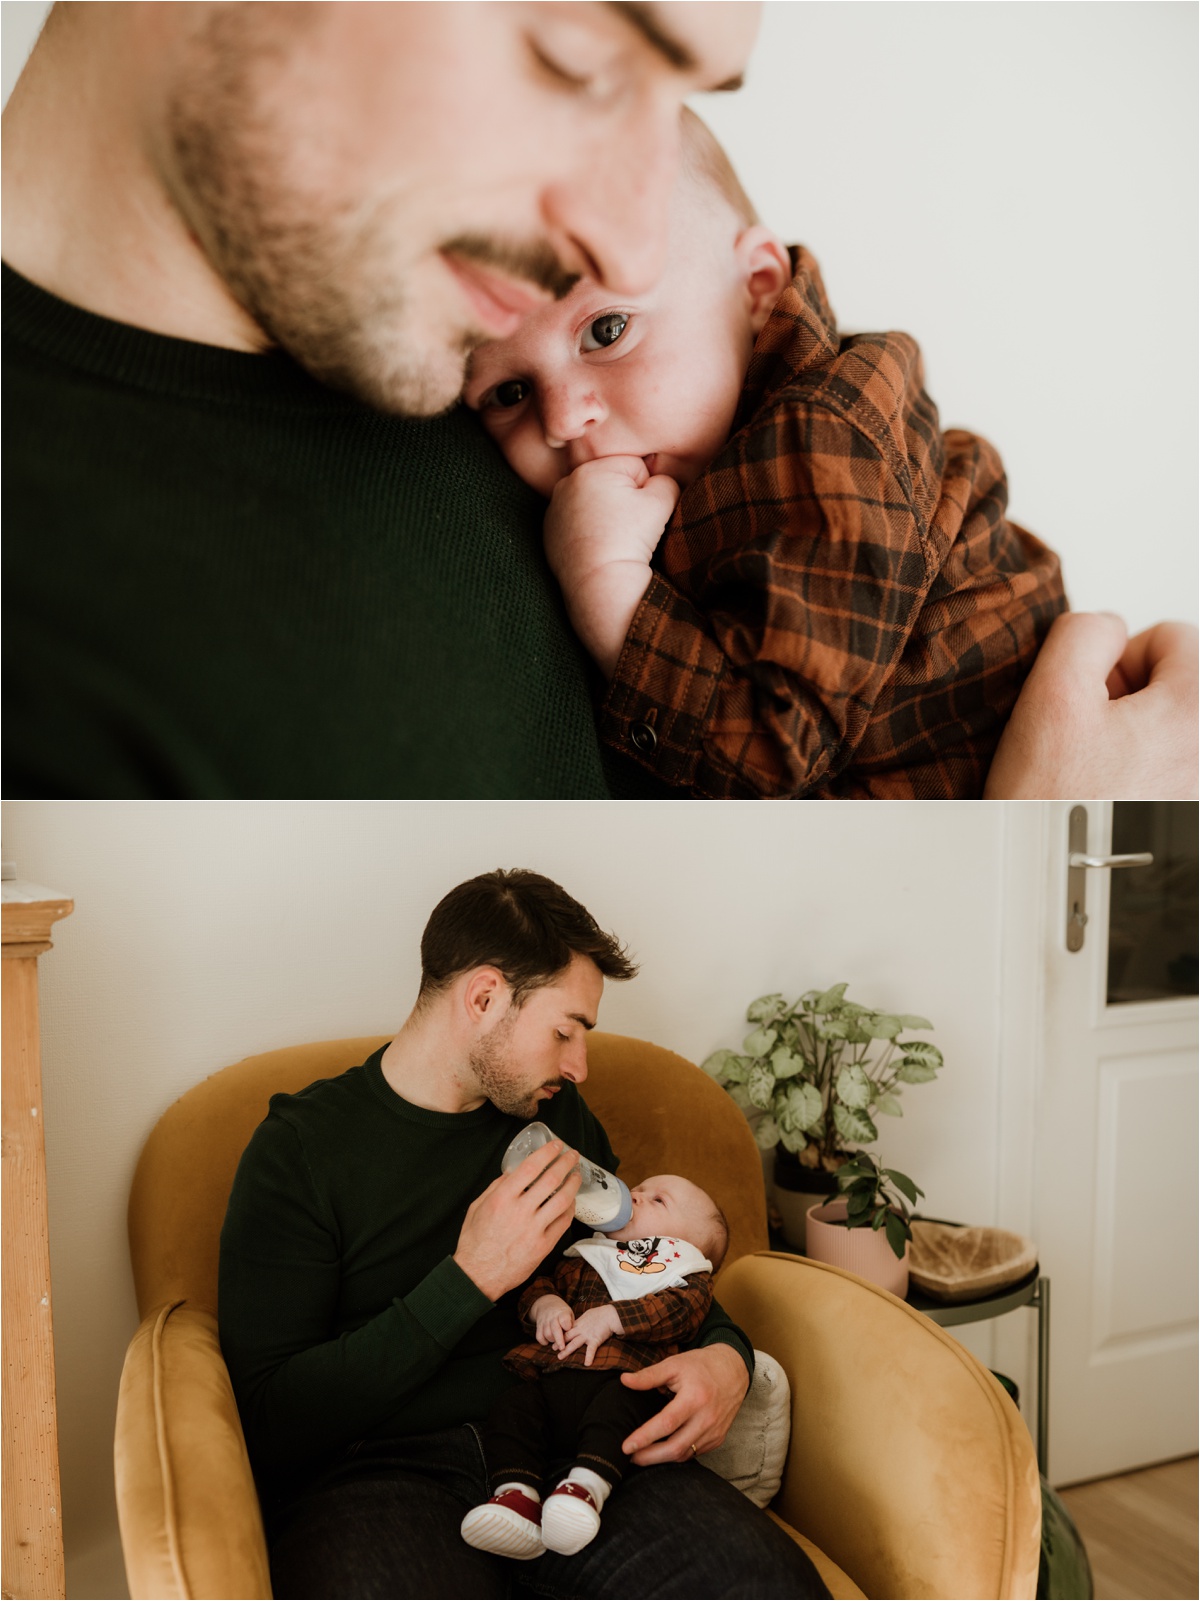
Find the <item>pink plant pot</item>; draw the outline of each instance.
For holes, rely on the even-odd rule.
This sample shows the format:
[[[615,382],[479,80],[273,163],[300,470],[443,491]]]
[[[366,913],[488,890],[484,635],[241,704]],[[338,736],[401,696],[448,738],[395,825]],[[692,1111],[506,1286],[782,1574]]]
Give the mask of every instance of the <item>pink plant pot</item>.
[[[901,1298],[906,1295],[909,1281],[909,1248],[906,1244],[903,1260],[896,1257],[882,1229],[876,1231],[869,1227],[850,1229],[834,1220],[846,1218],[848,1202],[840,1199],[810,1207],[807,1212],[806,1253],[810,1258],[844,1269],[871,1281]]]

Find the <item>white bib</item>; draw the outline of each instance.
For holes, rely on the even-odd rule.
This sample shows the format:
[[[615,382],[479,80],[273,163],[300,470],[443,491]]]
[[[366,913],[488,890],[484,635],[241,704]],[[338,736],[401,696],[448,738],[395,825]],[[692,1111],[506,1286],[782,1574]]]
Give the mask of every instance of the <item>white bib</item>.
[[[652,1237],[638,1240],[616,1241],[596,1233],[591,1239],[574,1244],[564,1252],[565,1256],[579,1256],[598,1272],[614,1301],[637,1298],[664,1289],[683,1285],[688,1275],[712,1270],[711,1262],[688,1242],[668,1237]]]

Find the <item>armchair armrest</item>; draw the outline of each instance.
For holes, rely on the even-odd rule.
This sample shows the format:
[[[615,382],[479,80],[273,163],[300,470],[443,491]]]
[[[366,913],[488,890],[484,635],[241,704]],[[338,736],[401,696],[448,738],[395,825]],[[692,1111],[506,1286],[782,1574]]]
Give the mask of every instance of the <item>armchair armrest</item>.
[[[724,1270],[720,1286],[721,1303],[759,1348],[774,1356],[788,1374],[792,1397],[792,1444],[773,1511],[819,1546],[868,1596],[1032,1598],[1036,1594],[1041,1522],[1040,1484],[1032,1441],[1017,1409],[985,1368],[941,1328],[884,1290],[840,1269],[782,1253],[763,1252],[742,1257]]]
[[[145,1318],[128,1348],[119,1390],[115,1443],[115,1469],[119,1524],[131,1597],[180,1601],[196,1598],[269,1598],[271,1594],[268,1559],[258,1500],[229,1377],[221,1355],[215,1318],[180,1301],[164,1303]]]

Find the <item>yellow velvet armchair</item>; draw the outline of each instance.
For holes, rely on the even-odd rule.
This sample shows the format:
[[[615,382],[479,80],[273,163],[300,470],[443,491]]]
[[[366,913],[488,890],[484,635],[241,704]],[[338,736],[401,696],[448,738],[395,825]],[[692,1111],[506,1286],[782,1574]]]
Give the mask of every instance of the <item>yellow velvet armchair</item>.
[[[658,1046],[598,1032],[589,1038],[587,1100],[609,1133],[629,1183],[665,1170],[689,1175],[712,1193],[730,1219],[730,1249],[717,1284],[718,1297],[759,1348],[772,1354],[789,1374],[793,1413],[791,1453],[770,1514],[810,1552],[834,1597],[1034,1597],[1040,1544],[1040,1484],[1029,1434],[1007,1395],[975,1359],[937,1326],[883,1291],[837,1269],[768,1251],[760,1157],[744,1119],[727,1095],[695,1066]],[[291,1048],[248,1059],[213,1075],[169,1107],[145,1144],[128,1208],[131,1251],[141,1323],[127,1354],[119,1395],[115,1448],[118,1512],[130,1592],[134,1598],[270,1597],[271,1591],[262,1523],[230,1382],[220,1354],[216,1320],[218,1237],[237,1161],[274,1092],[292,1091],[363,1061],[383,1040],[365,1037]]]

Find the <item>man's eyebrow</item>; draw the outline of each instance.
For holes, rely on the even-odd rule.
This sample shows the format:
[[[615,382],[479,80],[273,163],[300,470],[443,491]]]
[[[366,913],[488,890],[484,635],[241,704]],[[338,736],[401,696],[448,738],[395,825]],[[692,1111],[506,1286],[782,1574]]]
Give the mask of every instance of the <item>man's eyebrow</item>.
[[[596,1025],[594,1020],[591,1020],[582,1014],[574,1013],[568,1014],[569,1019],[578,1022],[583,1026],[585,1030],[593,1030]]]
[[[692,50],[663,27],[656,13],[661,8],[648,5],[642,0],[606,0],[610,8],[618,13],[639,31],[647,42],[673,67],[682,72],[694,72],[701,66]],[[712,87],[709,92],[733,91],[743,86],[743,74],[738,75]]]

